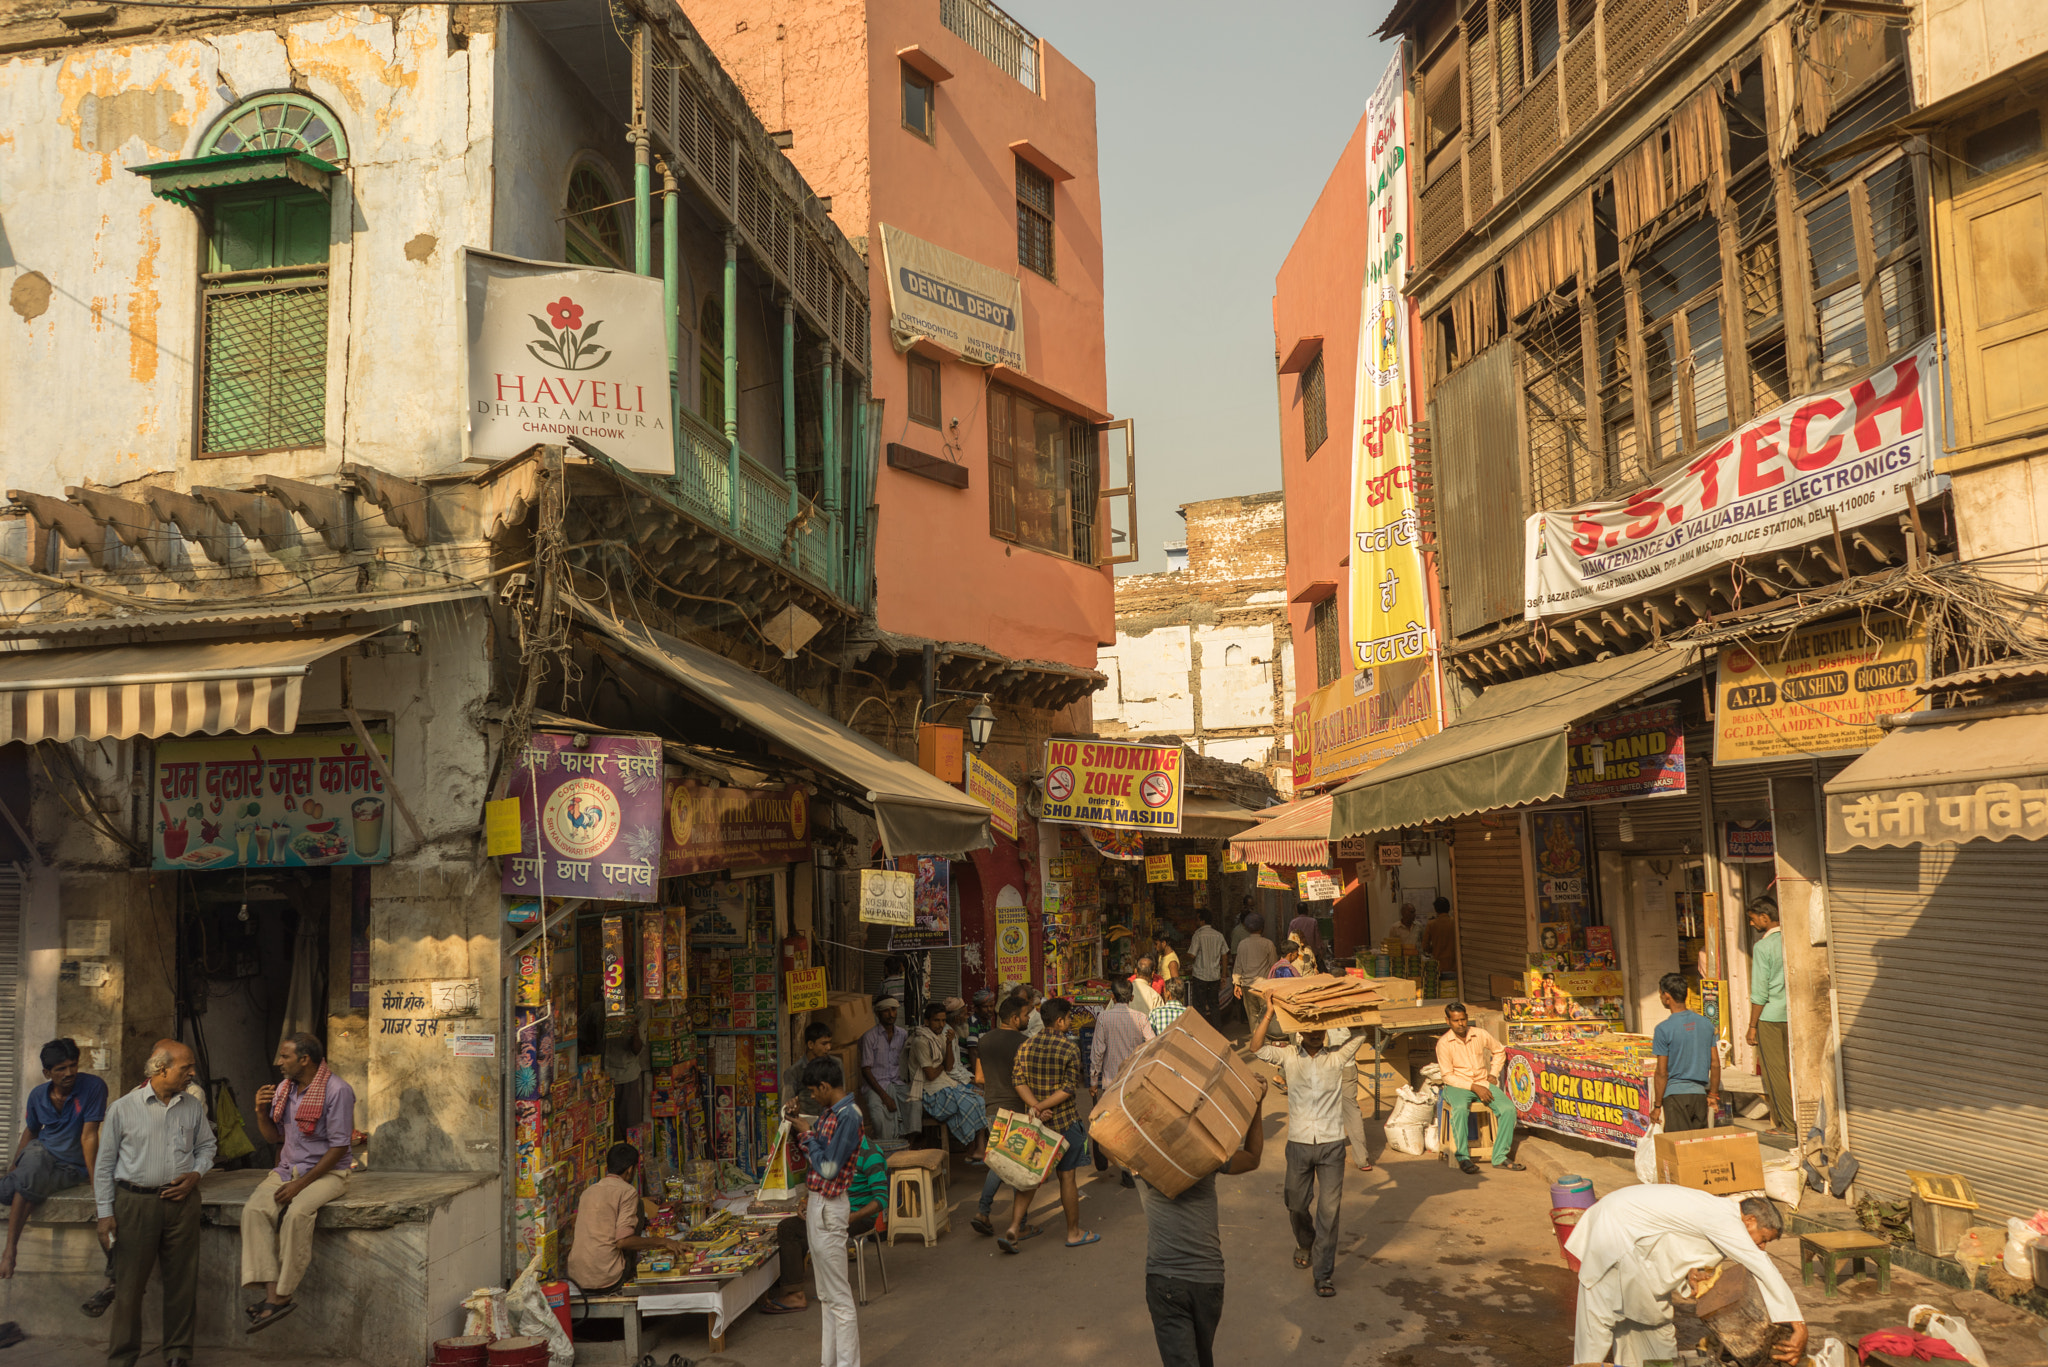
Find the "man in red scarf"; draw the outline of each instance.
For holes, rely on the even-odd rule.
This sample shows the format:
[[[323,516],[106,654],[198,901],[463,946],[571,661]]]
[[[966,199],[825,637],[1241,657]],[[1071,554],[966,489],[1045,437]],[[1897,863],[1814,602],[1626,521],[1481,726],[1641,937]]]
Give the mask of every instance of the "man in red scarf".
[[[312,1235],[319,1208],[345,1194],[352,1163],[350,1147],[354,1110],[353,1088],[328,1070],[320,1041],[310,1034],[293,1034],[281,1042],[275,1063],[285,1082],[260,1088],[254,1100],[257,1123],[264,1140],[279,1147],[279,1162],[248,1198],[242,1213],[242,1285],[264,1287],[265,1299],[246,1308],[250,1334],[267,1327],[296,1308],[291,1296],[310,1265]]]

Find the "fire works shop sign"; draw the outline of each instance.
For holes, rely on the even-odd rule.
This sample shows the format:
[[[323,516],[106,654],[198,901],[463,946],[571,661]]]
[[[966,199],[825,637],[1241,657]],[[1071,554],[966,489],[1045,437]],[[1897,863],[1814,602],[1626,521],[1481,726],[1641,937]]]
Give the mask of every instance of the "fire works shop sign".
[[[625,468],[668,475],[676,472],[661,279],[617,270],[550,265],[468,249],[465,254],[467,456],[483,461],[516,456],[537,444],[563,445],[570,436],[582,437]]]
[[[1686,786],[1684,738],[1677,703],[1666,703],[1598,719],[1573,727],[1568,735],[1569,767],[1565,799],[1569,802],[1597,802],[1684,793]]]
[[[1615,500],[1537,513],[1526,521],[1525,616],[1533,620],[1631,599],[1740,557],[1801,545],[1830,532],[1906,511],[1910,497],[1924,503],[1939,493],[1945,481],[1933,473],[1934,424],[1942,411],[1934,386],[1934,345],[1932,341],[1849,387],[1808,396],[1760,416],[1662,481]]]
[[[521,853],[500,859],[504,893],[646,902],[657,901],[663,834],[662,754],[659,740],[649,737],[535,732],[516,762],[507,795],[520,801]]]

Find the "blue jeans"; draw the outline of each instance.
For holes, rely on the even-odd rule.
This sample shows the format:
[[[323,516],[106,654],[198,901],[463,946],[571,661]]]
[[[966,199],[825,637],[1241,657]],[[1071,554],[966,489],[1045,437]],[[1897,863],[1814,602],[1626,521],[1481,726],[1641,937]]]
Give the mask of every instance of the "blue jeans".
[[[986,1216],[992,1212],[995,1198],[1003,1183],[999,1175],[991,1168],[986,1175],[979,1202],[978,1210],[981,1215]]]

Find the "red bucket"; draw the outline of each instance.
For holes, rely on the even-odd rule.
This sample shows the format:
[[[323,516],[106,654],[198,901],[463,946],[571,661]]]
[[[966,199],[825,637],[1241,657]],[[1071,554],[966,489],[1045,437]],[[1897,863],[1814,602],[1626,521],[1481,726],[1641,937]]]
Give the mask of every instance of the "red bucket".
[[[1551,1209],[1551,1219],[1555,1235],[1568,1267],[1574,1274],[1581,1268],[1580,1260],[1566,1250],[1565,1246],[1579,1220],[1585,1213],[1584,1209],[1559,1207]]]
[[[487,1353],[491,1340],[481,1336],[447,1338],[436,1342],[429,1367],[487,1367]]]
[[[520,1336],[498,1339],[489,1345],[487,1361],[488,1367],[548,1367],[547,1341],[541,1337]]]

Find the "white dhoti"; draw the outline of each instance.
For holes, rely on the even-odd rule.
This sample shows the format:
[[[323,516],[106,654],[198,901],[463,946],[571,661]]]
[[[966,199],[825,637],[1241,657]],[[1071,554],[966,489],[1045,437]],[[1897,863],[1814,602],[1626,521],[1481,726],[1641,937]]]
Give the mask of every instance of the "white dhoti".
[[[1774,1322],[1800,1322],[1804,1317],[1775,1263],[1750,1237],[1734,1201],[1670,1184],[1625,1188],[1599,1201],[1584,1214],[1565,1247],[1581,1261],[1574,1361],[1583,1364],[1612,1360],[1620,1367],[1675,1359],[1677,1347],[1672,1296],[1693,1269],[1712,1267],[1725,1259],[1744,1265],[1754,1277]]]

